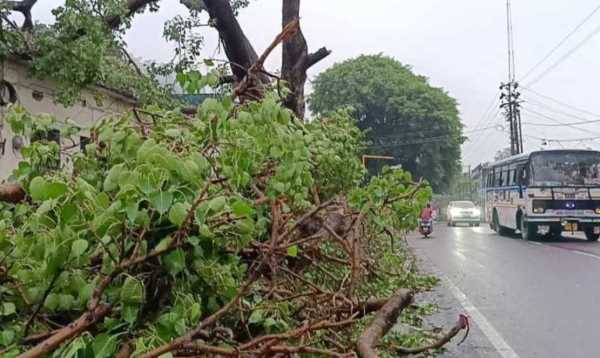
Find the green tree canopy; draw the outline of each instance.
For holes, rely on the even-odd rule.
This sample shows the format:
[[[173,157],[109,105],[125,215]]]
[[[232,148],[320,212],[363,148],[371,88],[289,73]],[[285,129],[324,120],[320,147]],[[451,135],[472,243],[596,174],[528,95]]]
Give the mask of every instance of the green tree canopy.
[[[460,146],[464,140],[456,100],[451,97],[442,89],[431,86],[425,77],[414,74],[409,67],[392,58],[381,55],[364,55],[335,65],[318,76],[314,82],[314,92],[310,99],[310,107],[312,111],[320,114],[346,107],[351,107],[361,129],[369,129],[368,135],[371,142],[367,149],[370,154],[388,155],[396,157],[395,164],[400,164],[417,177],[423,177],[430,181],[435,191],[446,191],[451,181],[460,170]],[[369,168],[371,172],[378,171],[383,163],[371,163]]]

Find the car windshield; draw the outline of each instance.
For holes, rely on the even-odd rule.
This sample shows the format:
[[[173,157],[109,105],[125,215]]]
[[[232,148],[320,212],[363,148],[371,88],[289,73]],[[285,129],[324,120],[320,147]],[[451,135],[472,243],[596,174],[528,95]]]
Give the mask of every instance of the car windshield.
[[[577,186],[600,185],[600,152],[547,152],[533,155],[531,161],[532,180],[531,181],[533,186]]]
[[[453,207],[464,209],[468,209],[473,208],[476,206],[471,202],[454,202],[450,205]]]

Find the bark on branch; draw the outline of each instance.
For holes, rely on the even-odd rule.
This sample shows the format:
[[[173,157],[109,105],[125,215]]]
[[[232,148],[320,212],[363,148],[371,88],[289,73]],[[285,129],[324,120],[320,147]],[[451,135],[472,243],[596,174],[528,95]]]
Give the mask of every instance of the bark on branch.
[[[127,12],[126,17],[129,17],[146,7],[149,4],[157,2],[159,0],[127,0],[127,8],[128,8]],[[112,29],[117,29],[121,25],[123,21],[123,17],[118,15],[107,17],[104,20],[107,25]]]
[[[65,327],[57,331],[51,337],[29,350],[18,356],[18,358],[35,358],[42,357],[53,351],[61,344],[67,340],[77,336],[108,315],[111,311],[111,307],[108,305],[100,305],[95,309],[88,312],[72,323]]]
[[[21,202],[26,198],[26,194],[22,187],[18,184],[14,183],[9,183],[5,184],[0,184],[0,202],[17,203]]]
[[[408,306],[412,302],[413,294],[410,290],[400,289],[395,295],[391,297],[385,305],[378,311],[370,325],[363,331],[357,342],[357,353],[362,358],[377,358],[378,356],[376,347],[379,341],[392,327],[396,322],[402,310]]]

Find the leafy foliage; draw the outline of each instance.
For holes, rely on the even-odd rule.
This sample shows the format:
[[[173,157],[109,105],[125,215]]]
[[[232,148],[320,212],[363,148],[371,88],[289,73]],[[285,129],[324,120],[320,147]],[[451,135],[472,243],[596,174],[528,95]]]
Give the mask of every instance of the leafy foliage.
[[[298,121],[270,95],[262,101],[237,108],[230,99],[205,101],[193,119],[173,111],[148,108],[140,119],[130,114],[104,120],[92,129],[92,142],[81,152],[63,154],[58,168],[54,161],[60,149],[55,142],[41,140],[22,151],[26,159],[12,175],[27,189],[28,201],[14,205],[2,205],[0,216],[0,344],[11,357],[26,349],[22,342],[28,335],[50,331],[56,323],[68,324],[99,301],[113,308],[91,333],[86,333],[56,349],[54,357],[81,356],[112,357],[124,342],[133,341],[138,354],[182,335],[233,298],[249,275],[249,261],[242,253],[272,238],[273,212],[267,202],[283,200],[283,212],[300,214],[314,205],[315,187],[324,201],[348,191],[350,204],[368,217],[369,251],[395,267],[402,258],[390,253],[387,242],[380,233],[383,228],[409,229],[430,192],[414,186],[408,173],[391,171],[362,188],[357,186],[364,176],[358,156],[362,135],[344,111],[306,125]],[[301,324],[293,313],[298,303],[273,301],[259,289],[245,299],[249,329],[256,335],[285,331]],[[392,279],[379,275],[376,279],[360,281],[357,294],[364,299],[389,294],[396,286],[427,287],[416,272],[399,270]],[[77,136],[77,131],[46,116],[32,117],[16,106],[10,115],[9,123],[21,133],[54,128],[61,130],[64,137]],[[327,288],[338,284],[318,273],[320,268],[307,266],[304,275]],[[289,245],[286,251],[288,260],[298,260],[308,249],[301,244]],[[244,334],[237,314],[225,321],[243,340]],[[334,262],[329,271],[341,280],[350,273],[347,266],[336,267]],[[331,244],[323,243],[322,250],[343,259],[345,254]],[[108,284],[99,292],[100,282],[109,277]],[[140,260],[138,265],[127,266],[131,260]]]
[[[413,74],[410,68],[391,58],[380,55],[368,56],[364,55],[335,65],[317,76],[314,82],[314,90],[309,103],[312,111],[323,114],[337,109],[351,107],[361,129],[368,130],[368,137],[371,143],[366,152],[394,156],[397,163],[417,177],[425,177],[436,191],[445,191],[460,168],[460,146],[464,140],[456,101],[440,88],[431,87],[425,77]],[[381,171],[381,165],[374,162],[369,168],[374,173]]]

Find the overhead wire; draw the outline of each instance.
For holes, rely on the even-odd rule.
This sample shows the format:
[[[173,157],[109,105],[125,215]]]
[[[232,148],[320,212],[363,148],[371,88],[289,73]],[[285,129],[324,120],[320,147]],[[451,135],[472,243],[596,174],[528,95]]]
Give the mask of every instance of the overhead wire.
[[[561,47],[575,34],[600,10],[600,5],[598,5],[581,21],[564,37],[538,62],[527,71],[525,75],[521,77],[520,81],[524,81],[528,77],[553,55],[555,54],[557,50]]]
[[[600,133],[596,132],[573,125],[569,123],[563,122],[555,118],[543,113],[530,109],[526,107],[522,107],[522,111],[523,110],[528,113],[538,116],[542,118],[551,120],[552,121],[563,126],[567,127],[586,133],[590,133],[600,135]]]
[[[597,117],[600,117],[600,114],[596,113],[583,109],[577,107],[554,98],[547,95],[543,94],[538,91],[532,89],[525,86],[521,86],[520,88],[524,90],[533,94],[562,106],[578,112],[586,114]]]
[[[577,45],[562,56],[545,70],[534,78],[533,80],[529,81],[526,85],[526,87],[530,87],[537,83],[557,68],[561,64],[568,59],[580,49],[589,41],[597,35],[600,31],[600,24],[582,40]]]

